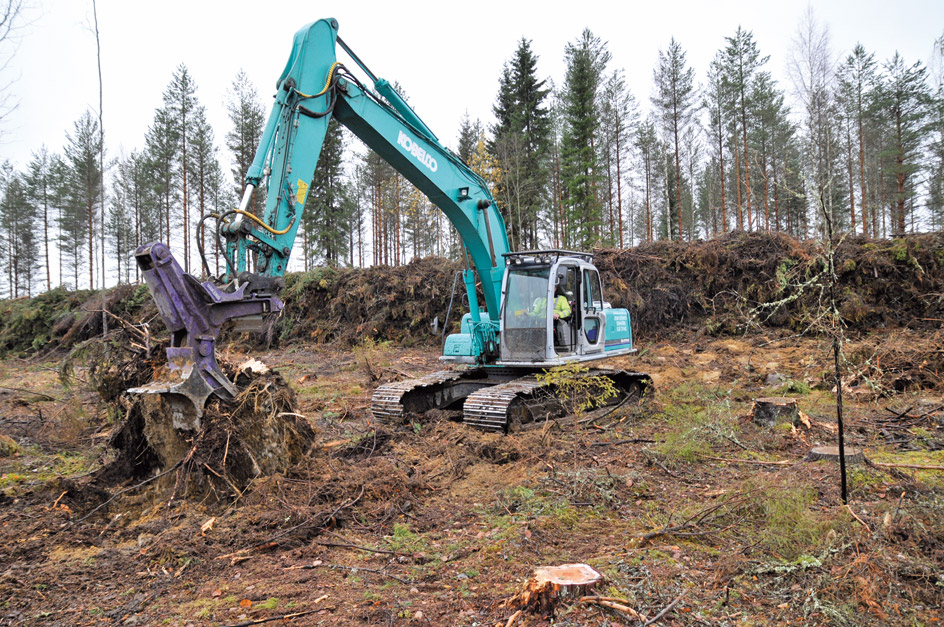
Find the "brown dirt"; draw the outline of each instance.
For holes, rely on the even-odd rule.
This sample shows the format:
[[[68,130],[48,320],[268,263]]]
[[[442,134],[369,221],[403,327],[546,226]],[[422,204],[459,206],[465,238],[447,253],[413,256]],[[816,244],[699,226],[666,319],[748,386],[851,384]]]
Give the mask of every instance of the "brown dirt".
[[[838,470],[832,462],[802,463],[812,445],[835,443],[828,347],[813,338],[754,334],[737,339],[700,336],[645,344],[641,356],[617,359],[615,365],[653,373],[657,393],[650,401],[581,425],[569,420],[507,436],[475,432],[439,413],[421,425],[377,425],[366,411],[371,391],[381,381],[422,374],[438,367],[434,351],[377,346],[368,355],[303,344],[258,355],[296,389],[295,409],[315,432],[315,447],[281,470],[248,479],[238,492],[181,491],[176,475],[139,485],[165,464],[155,458],[145,476],[123,475],[105,441],[122,432],[93,395],[59,386],[53,366],[0,362],[0,385],[27,391],[0,394],[0,429],[22,448],[1,460],[0,516],[0,620],[13,624],[231,624],[310,611],[289,621],[290,625],[504,625],[513,610],[501,606],[539,566],[586,562],[606,576],[595,592],[650,618],[683,595],[663,619],[664,624],[861,624],[934,623],[944,598],[938,566],[944,559],[941,473],[861,467],[850,476],[852,510],[839,505]],[[847,439],[874,460],[944,464],[944,391],[926,371],[935,336],[899,330],[849,343],[850,362],[875,354],[897,354],[894,379],[873,379],[879,367],[855,375],[854,395],[846,398]],[[639,624],[622,611],[568,598],[551,618],[521,614],[516,625]],[[753,397],[796,395],[813,429],[760,429],[748,418]],[[219,437],[236,428],[229,424],[200,459],[219,472]],[[922,384],[896,390],[902,371],[923,375]],[[64,428],[69,427],[71,452],[62,448]],[[76,365],[78,382],[90,373]],[[244,357],[231,346],[228,360]],[[138,448],[138,463],[150,453]]]

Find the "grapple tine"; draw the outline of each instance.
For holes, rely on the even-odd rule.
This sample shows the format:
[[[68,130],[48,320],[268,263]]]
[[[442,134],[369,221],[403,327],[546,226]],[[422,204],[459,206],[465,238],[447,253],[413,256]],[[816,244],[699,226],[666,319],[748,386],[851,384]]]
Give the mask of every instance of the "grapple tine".
[[[192,431],[199,429],[205,403],[212,394],[227,399],[235,398],[237,390],[221,370],[215,356],[216,342],[223,325],[230,320],[242,318],[258,328],[262,324],[264,315],[280,311],[284,305],[280,299],[267,291],[246,292],[250,283],[244,283],[234,291],[224,291],[211,281],[201,282],[184,272],[165,244],[157,242],[139,247],[134,256],[170,335],[170,345],[167,349],[167,367],[155,374],[155,381],[127,392],[139,394],[160,394],[170,408],[175,428]]]

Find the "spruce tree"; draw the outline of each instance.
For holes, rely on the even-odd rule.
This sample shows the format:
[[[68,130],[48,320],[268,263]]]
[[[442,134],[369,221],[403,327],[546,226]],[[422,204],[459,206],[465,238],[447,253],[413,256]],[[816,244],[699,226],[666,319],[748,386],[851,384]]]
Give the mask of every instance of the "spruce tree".
[[[598,162],[600,111],[599,95],[605,69],[611,58],[606,44],[586,28],[576,42],[567,44],[565,51],[567,67],[563,89],[562,177],[564,190],[564,205],[568,214],[569,229],[563,233],[564,245],[589,248],[598,241],[603,223],[598,192],[601,175]]]
[[[460,124],[458,143],[458,156],[467,164],[469,163],[471,156],[479,137],[483,130],[481,122],[477,119],[473,122],[466,111],[461,119]]]
[[[510,62],[505,63],[500,82],[498,96],[492,110],[499,122],[492,128],[493,139],[488,146],[490,153],[497,157],[503,171],[502,184],[499,193],[502,198],[501,206],[510,231],[509,235],[512,247],[535,248],[538,244],[538,217],[546,203],[549,168],[550,115],[545,102],[550,91],[545,86],[546,81],[537,77],[537,57],[532,50],[530,41],[522,37]]]
[[[266,122],[265,111],[261,103],[256,89],[244,71],[240,69],[232,84],[226,105],[232,127],[226,135],[225,143],[232,156],[232,174],[236,196],[241,198],[245,184],[245,177],[252,162]],[[250,206],[254,214],[261,215],[263,194],[261,190],[257,190]]]
[[[312,265],[321,261],[334,267],[345,261],[348,252],[350,225],[353,210],[352,195],[344,176],[343,161],[345,142],[345,131],[337,121],[332,119],[329,123],[317,166],[310,185],[303,216],[303,227],[308,233],[309,248],[305,252],[308,262]]]

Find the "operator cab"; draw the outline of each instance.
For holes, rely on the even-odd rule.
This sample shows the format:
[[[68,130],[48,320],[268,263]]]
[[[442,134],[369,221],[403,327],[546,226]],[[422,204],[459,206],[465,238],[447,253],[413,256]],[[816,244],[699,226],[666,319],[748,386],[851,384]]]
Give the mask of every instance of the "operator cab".
[[[501,335],[500,360],[503,365],[554,365],[575,361],[597,359],[604,354],[621,354],[633,351],[628,310],[613,309],[603,300],[601,279],[590,254],[561,250],[505,253],[506,268],[502,289]]]

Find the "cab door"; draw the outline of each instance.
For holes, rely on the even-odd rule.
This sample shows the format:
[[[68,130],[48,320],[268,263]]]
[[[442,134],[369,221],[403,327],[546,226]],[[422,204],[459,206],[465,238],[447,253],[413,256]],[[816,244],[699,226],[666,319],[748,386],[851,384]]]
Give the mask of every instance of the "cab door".
[[[582,322],[579,339],[583,354],[590,354],[603,351],[605,346],[605,315],[603,307],[602,287],[598,271],[592,268],[583,268],[581,286],[581,298],[580,302]]]

